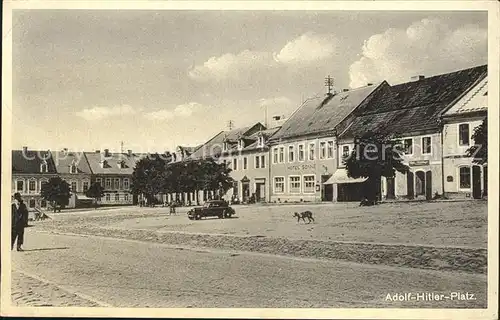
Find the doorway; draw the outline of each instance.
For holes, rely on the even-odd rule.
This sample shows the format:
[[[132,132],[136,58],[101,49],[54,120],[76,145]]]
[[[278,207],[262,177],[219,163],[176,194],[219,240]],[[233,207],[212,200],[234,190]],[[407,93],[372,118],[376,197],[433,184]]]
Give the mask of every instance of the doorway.
[[[409,171],[407,173],[407,195],[408,199],[413,199],[415,195],[414,190],[414,176],[413,172]]]
[[[472,168],[472,194],[474,199],[481,199],[481,167],[476,165],[475,164]]]
[[[333,184],[323,184],[332,176],[330,175],[323,175],[321,176],[322,188],[322,201],[333,201]]]
[[[425,195],[426,194],[425,177],[425,173],[422,171],[417,171],[415,174],[415,193],[417,197],[421,195]]]
[[[265,201],[266,197],[265,188],[265,183],[259,182],[260,183],[256,183],[256,200],[257,202],[261,202]]]
[[[387,192],[386,199],[395,199],[395,178],[393,177],[389,177],[386,179],[387,185]]]

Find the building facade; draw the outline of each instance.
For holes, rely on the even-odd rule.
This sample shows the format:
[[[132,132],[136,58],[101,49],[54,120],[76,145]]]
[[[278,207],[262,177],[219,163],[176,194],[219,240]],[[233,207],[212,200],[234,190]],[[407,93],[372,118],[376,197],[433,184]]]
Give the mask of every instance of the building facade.
[[[409,166],[409,171],[406,175],[397,172],[395,178],[383,178],[379,194],[382,199],[406,198],[411,199],[430,199],[443,195],[445,189],[444,176],[445,167],[449,165],[443,162],[443,146],[449,143],[442,138],[443,132],[443,125],[441,119],[441,113],[472,88],[478,81],[486,76],[487,69],[485,65],[472,68],[426,78],[422,76],[415,77],[409,82],[393,86],[383,95],[371,102],[373,106],[357,113],[355,119],[339,136],[339,145],[347,150],[347,146],[353,146],[355,139],[359,138],[368,132],[376,133],[400,141],[404,150],[403,162]],[[360,200],[360,185],[346,188],[346,200]]]
[[[92,173],[92,179],[91,183],[98,182],[104,189],[104,197],[98,200],[99,205],[132,205],[137,201],[131,193],[131,181],[133,170],[137,161],[139,160],[141,156],[133,153],[131,149],[126,153],[112,153],[106,148],[103,152],[97,150],[95,153],[87,152],[85,154]]]
[[[28,147],[23,147],[23,150],[12,150],[12,194],[19,192],[30,210],[37,208],[46,208],[50,205],[40,195],[42,184],[49,181],[50,178],[58,176],[54,160],[50,151],[44,151],[28,150]]]
[[[366,106],[373,99],[384,91],[388,84],[385,82],[351,90],[347,90],[324,97],[309,99],[301,106],[291,116],[271,138],[270,142],[271,174],[271,202],[304,202],[337,201],[337,185],[328,182],[336,171],[338,166],[336,134],[348,125],[353,120],[352,113],[355,109]]]
[[[89,189],[91,181],[91,170],[86,158],[84,152],[72,152],[67,149],[56,152],[51,152],[56,168],[57,174],[70,185],[71,191],[71,196],[69,200],[68,208],[83,207],[88,207],[92,205],[92,199],[90,199],[85,196],[85,192]]]
[[[480,81],[469,91],[461,97],[442,114],[443,130],[443,157],[444,191],[447,197],[454,198],[481,198],[487,194],[487,164],[479,165],[473,162],[473,158],[467,156],[467,150],[475,144],[472,138],[474,131],[483,121],[487,117],[488,91],[488,82],[486,77]]]

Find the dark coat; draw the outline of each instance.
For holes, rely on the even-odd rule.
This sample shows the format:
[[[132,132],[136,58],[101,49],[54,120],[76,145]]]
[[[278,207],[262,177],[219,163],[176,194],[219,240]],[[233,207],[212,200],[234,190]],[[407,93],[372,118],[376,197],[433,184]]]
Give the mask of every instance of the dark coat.
[[[12,228],[24,228],[28,223],[28,210],[24,202],[22,200],[17,206],[15,202],[12,205]]]

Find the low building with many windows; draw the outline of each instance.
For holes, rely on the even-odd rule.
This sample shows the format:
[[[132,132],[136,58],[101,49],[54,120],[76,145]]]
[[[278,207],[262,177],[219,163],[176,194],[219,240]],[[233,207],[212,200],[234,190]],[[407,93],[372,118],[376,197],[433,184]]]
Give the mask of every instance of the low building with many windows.
[[[68,149],[64,149],[57,152],[51,152],[56,168],[58,175],[70,185],[71,191],[71,196],[69,200],[68,208],[83,207],[87,207],[92,205],[92,199],[86,198],[85,193],[90,186],[91,180],[91,170],[86,158],[84,152],[76,152],[68,151]]]
[[[96,182],[101,184],[104,189],[104,197],[97,202],[102,205],[131,205],[137,203],[137,199],[131,194],[131,180],[134,167],[142,155],[134,154],[131,149],[126,153],[112,153],[106,148],[103,153],[98,150],[95,152],[86,152],[85,154],[92,173],[92,183]]]
[[[443,130],[443,159],[444,181],[444,191],[447,197],[454,198],[480,198],[487,194],[487,164],[481,165],[473,163],[473,158],[467,156],[467,151],[474,143],[472,136],[475,130],[483,121],[487,116],[488,96],[487,98],[488,86],[487,76],[479,80],[473,88],[462,96],[442,114]]]
[[[44,182],[48,182],[50,178],[58,176],[57,175],[56,167],[52,155],[50,151],[43,151],[29,150],[26,146],[21,150],[12,150],[12,194],[19,192],[26,203],[26,204],[29,209],[40,208],[47,208],[47,202],[40,197],[41,187]]]
[[[388,92],[371,102],[373,106],[355,113],[356,118],[347,129],[340,133],[338,143],[341,150],[350,152],[355,140],[368,132],[378,133],[402,141],[405,148],[404,162],[411,168],[407,175],[397,172],[395,178],[383,178],[379,194],[382,199],[391,199],[400,197],[411,198],[425,198],[430,199],[443,193],[443,145],[442,132],[441,113],[458,98],[470,90],[478,81],[486,76],[487,66],[481,66],[426,78],[422,76],[413,77],[412,81],[392,86]],[[340,192],[339,197],[345,200],[361,200],[360,184],[349,186],[341,186],[342,180],[339,185]]]
[[[337,154],[336,131],[342,131],[352,120],[352,113],[355,109],[364,107],[375,97],[381,94],[389,85],[385,82],[351,90],[344,90],[338,93],[306,100],[291,116],[270,139],[271,157],[271,202],[335,201],[337,193],[335,184],[328,182],[337,169]]]

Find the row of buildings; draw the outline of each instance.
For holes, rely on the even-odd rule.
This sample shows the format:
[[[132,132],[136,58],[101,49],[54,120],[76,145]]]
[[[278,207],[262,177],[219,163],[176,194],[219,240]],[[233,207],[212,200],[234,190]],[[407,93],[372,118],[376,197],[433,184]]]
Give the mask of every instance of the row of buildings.
[[[482,197],[487,192],[487,165],[481,166],[473,164],[472,159],[466,156],[466,150],[473,144],[472,135],[475,129],[487,116],[487,65],[430,77],[416,76],[408,82],[391,86],[386,81],[307,100],[288,118],[272,128],[266,128],[261,122],[247,127],[222,131],[197,148],[179,147],[173,155],[175,161],[188,161],[192,159],[213,158],[231,167],[234,185],[224,197],[248,203],[252,199],[258,202],[358,201],[361,196],[360,192],[363,179],[349,179],[342,160],[353,150],[355,140],[367,132],[376,132],[397,137],[403,141],[405,149],[404,162],[411,168],[408,174],[397,173],[395,178],[383,178],[380,189],[382,199],[427,198],[445,194],[449,197]],[[91,182],[100,182],[105,189],[105,195],[100,204],[133,204],[137,201],[129,192],[133,168],[142,155],[132,153],[111,153],[107,150],[103,151],[76,153],[65,150],[58,152],[37,152],[26,149],[12,151],[13,175],[13,191],[20,192],[28,198],[30,207],[46,205],[39,197],[41,183],[52,176],[62,176],[71,186],[74,193],[69,206],[76,206],[88,200],[83,194]],[[186,201],[197,199],[194,194],[184,194],[180,197]],[[166,201],[172,201],[177,194],[160,196]],[[202,191],[198,199],[206,200],[210,195]],[[30,159],[35,154],[41,155]]]

